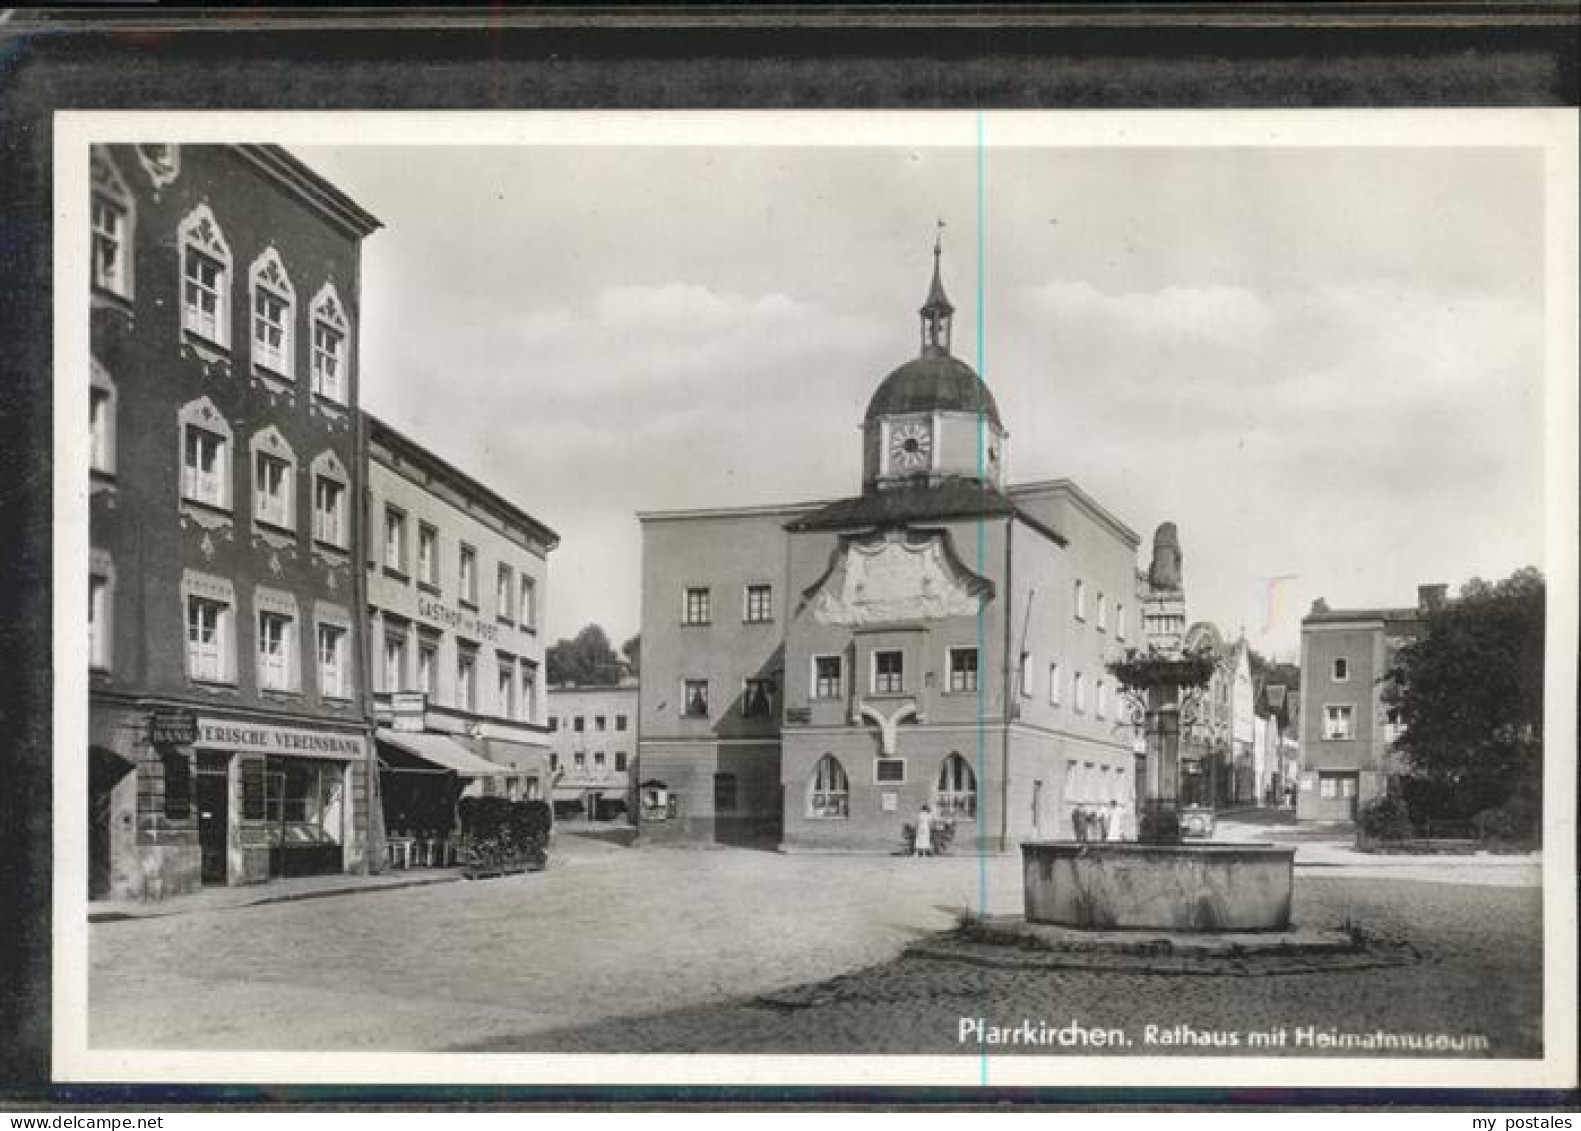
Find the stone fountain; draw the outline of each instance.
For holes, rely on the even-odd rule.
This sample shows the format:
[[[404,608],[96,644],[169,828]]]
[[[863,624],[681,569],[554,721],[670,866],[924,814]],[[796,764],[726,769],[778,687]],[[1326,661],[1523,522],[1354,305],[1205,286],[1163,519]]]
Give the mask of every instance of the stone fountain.
[[[1131,651],[1108,666],[1132,706],[1133,720],[1145,737],[1145,767],[1136,841],[1039,841],[1022,843],[1026,923],[1092,930],[1157,929],[1176,933],[1286,931],[1290,928],[1295,848],[1262,843],[1183,843],[1178,815],[1180,734],[1195,721],[1200,698],[1214,672],[1214,657],[1184,648],[1185,610],[1178,537],[1173,523],[1165,523],[1157,530],[1144,610],[1145,649]]]

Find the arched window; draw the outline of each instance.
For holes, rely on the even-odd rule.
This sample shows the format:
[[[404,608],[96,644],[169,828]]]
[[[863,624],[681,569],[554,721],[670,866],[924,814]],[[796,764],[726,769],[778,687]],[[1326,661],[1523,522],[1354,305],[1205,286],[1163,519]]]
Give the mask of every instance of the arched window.
[[[221,348],[228,349],[230,344],[230,296],[232,259],[230,250],[208,205],[198,205],[182,223],[179,232],[182,263],[182,328]]]
[[[849,783],[847,775],[840,762],[831,754],[826,754],[817,763],[810,785],[808,804],[808,817],[818,819],[846,819],[849,815]]]
[[[937,816],[943,819],[975,820],[977,809],[977,788],[975,775],[969,763],[958,753],[952,752],[943,762],[936,785],[934,800],[934,809]]]

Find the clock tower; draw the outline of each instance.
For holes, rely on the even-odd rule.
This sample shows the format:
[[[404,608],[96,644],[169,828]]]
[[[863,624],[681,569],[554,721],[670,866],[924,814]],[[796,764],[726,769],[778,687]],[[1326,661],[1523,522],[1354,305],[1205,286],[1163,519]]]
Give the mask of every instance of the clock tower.
[[[948,479],[974,479],[1003,488],[1006,435],[990,390],[973,369],[950,353],[954,309],[943,287],[940,265],[941,245],[935,240],[932,282],[920,315],[920,355],[888,374],[869,403],[864,423],[864,492],[939,484]]]

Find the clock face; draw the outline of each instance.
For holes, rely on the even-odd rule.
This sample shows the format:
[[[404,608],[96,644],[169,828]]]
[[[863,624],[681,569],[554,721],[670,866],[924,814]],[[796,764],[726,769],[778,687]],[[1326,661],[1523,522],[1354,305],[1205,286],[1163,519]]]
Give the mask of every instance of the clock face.
[[[900,424],[891,429],[889,440],[889,454],[891,469],[897,471],[911,471],[929,467],[931,463],[932,436],[928,425],[913,422]]]

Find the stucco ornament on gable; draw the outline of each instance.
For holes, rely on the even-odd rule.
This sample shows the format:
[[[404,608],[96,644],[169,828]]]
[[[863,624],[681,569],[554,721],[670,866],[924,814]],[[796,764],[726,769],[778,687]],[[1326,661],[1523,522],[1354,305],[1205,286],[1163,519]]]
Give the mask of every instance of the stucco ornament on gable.
[[[851,626],[978,615],[983,601],[992,595],[992,583],[968,570],[955,555],[947,532],[890,530],[844,541],[825,577],[809,592],[812,617],[820,623]]]

